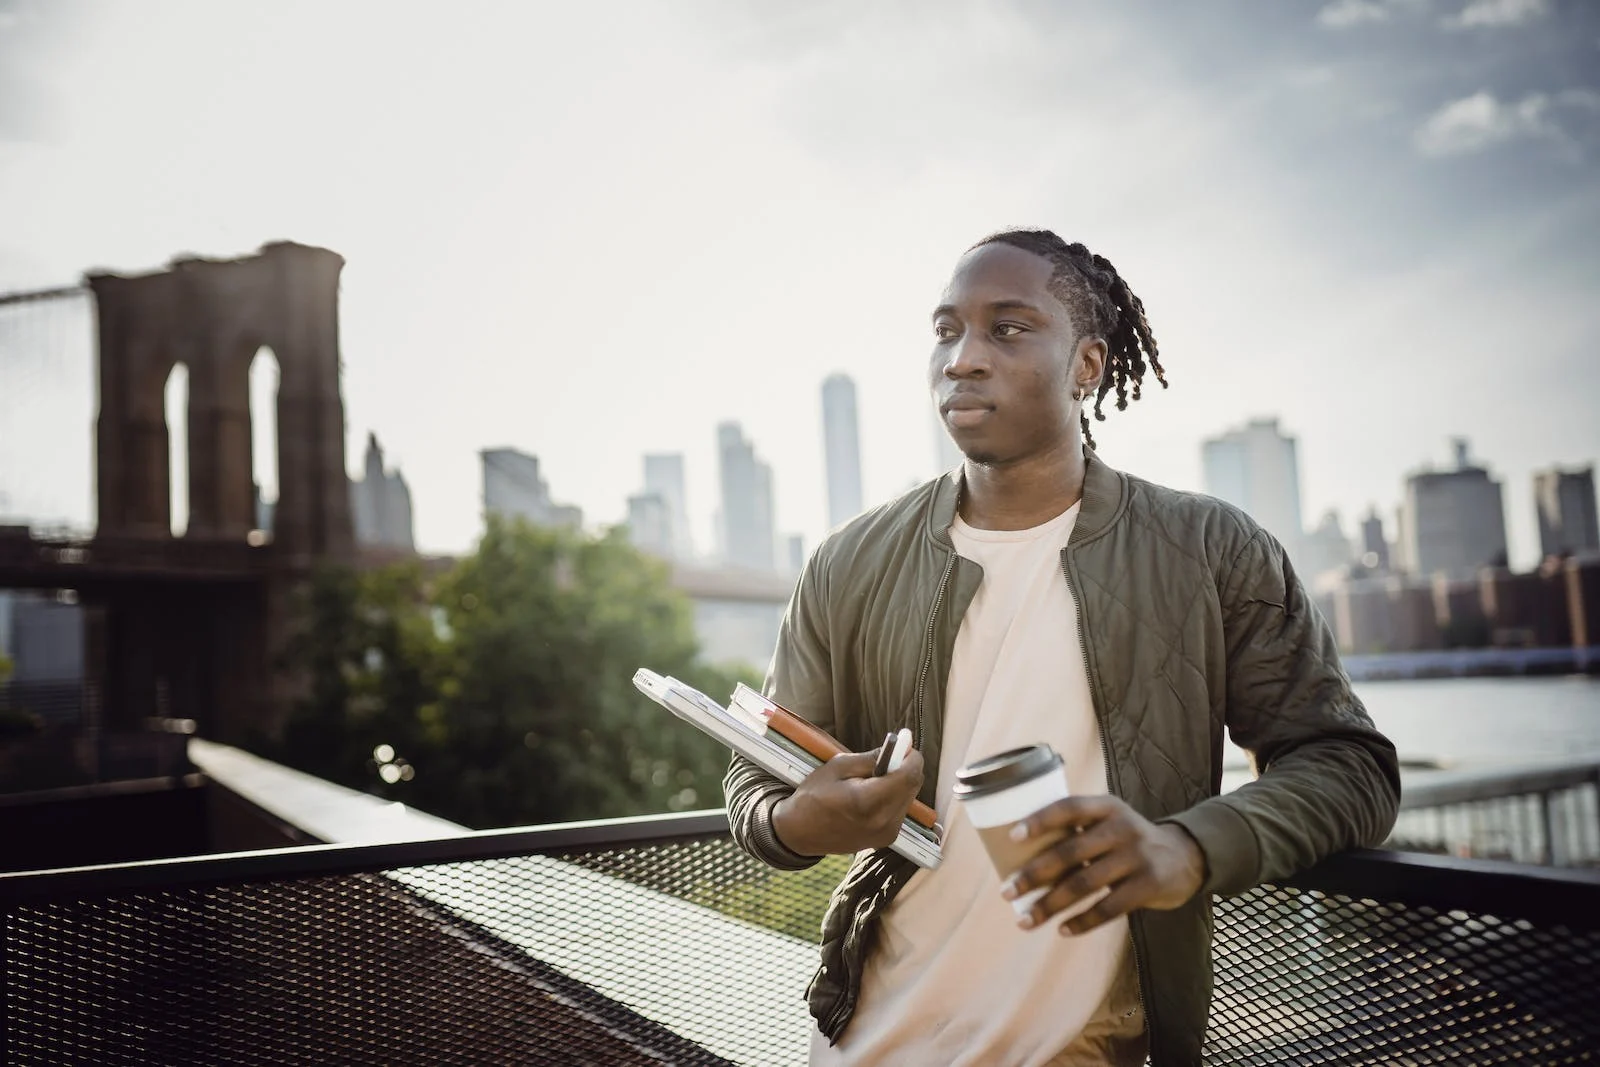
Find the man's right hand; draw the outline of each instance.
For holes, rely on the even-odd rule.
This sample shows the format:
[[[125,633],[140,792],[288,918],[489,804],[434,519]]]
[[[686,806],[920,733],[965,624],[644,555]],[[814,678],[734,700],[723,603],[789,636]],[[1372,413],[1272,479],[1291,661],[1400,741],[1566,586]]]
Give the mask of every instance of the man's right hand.
[[[877,752],[839,754],[810,773],[793,792],[773,806],[772,828],[785,847],[802,856],[856,853],[864,849],[889,847],[894,843],[908,809],[923,784],[923,757],[913,749],[896,771],[873,777]]]

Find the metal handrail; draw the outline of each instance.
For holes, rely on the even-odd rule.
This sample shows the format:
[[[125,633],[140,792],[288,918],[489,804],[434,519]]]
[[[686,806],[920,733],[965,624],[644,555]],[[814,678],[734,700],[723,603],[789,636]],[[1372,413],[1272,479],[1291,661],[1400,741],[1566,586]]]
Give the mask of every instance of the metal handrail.
[[[729,834],[725,811],[718,810],[469,832],[445,838],[357,845],[312,845],[212,855],[35,871],[0,873],[0,906],[46,898],[65,899],[108,892],[249,882],[291,878],[370,873],[403,868],[606,848],[621,848],[717,838]]]
[[[92,293],[88,286],[81,284],[61,286],[31,291],[20,291],[0,293],[0,306],[17,304],[64,298],[89,297]]]
[[[0,908],[41,899],[69,899],[115,892],[378,872],[402,868],[610,848],[656,845],[721,837],[729,833],[725,811],[707,811],[472,832],[441,839],[357,845],[311,845],[259,851],[41,871],[0,874]],[[1600,929],[1600,870],[1568,870],[1493,861],[1376,850],[1356,850],[1338,855],[1282,883],[1297,889],[1444,911],[1463,910],[1584,930]]]
[[[1516,796],[1534,795],[1590,784],[1600,784],[1600,764],[1592,759],[1541,764],[1502,770],[1448,772],[1440,777],[1414,784],[1407,783],[1401,801],[1401,810],[1416,810]]]

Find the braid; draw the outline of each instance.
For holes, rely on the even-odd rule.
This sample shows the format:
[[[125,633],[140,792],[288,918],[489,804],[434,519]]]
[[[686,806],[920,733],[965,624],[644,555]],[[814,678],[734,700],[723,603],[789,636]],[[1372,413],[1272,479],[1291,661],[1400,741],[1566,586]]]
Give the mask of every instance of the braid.
[[[1050,230],[1012,230],[991,235],[972,247],[1000,242],[1041,256],[1053,263],[1050,290],[1065,305],[1080,336],[1095,336],[1104,340],[1108,349],[1105,373],[1101,377],[1094,406],[1095,420],[1105,421],[1102,407],[1107,395],[1115,389],[1117,410],[1125,410],[1130,399],[1139,400],[1146,370],[1151,368],[1164,389],[1169,384],[1159,359],[1157,344],[1141,301],[1109,261],[1076,242],[1070,244]],[[1086,412],[1080,421],[1087,446],[1095,447]]]

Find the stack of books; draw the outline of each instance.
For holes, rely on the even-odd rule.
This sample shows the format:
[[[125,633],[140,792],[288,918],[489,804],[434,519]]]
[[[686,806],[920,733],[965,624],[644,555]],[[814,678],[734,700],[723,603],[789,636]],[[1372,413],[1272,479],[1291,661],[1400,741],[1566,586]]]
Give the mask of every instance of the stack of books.
[[[832,736],[743,684],[738,685],[726,708],[699,691],[677,680],[642,668],[633,676],[636,687],[680,718],[701,730],[788,784],[797,786],[811,771],[835,755],[848,751]],[[913,801],[893,849],[924,868],[936,868],[940,860],[940,834],[934,811],[921,801]]]

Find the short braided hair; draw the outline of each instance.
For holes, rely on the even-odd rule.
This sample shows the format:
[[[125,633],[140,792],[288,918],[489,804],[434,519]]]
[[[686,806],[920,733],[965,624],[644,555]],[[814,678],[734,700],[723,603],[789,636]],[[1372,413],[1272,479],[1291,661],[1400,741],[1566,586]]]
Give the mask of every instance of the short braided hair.
[[[1093,408],[1096,421],[1106,420],[1101,408],[1107,394],[1115,388],[1117,410],[1125,410],[1130,399],[1138,401],[1147,366],[1153,370],[1163,389],[1168,386],[1165,371],[1159,360],[1157,344],[1145,314],[1143,303],[1107,259],[1091,252],[1082,243],[1068,243],[1051,230],[1018,229],[995,233],[974,244],[971,250],[991,244],[1005,244],[1049,259],[1054,269],[1048,284],[1052,293],[1066,306],[1079,337],[1094,336],[1105,340],[1108,350],[1106,369],[1101,379]],[[1086,443],[1092,448],[1094,444],[1086,412],[1081,424]]]

